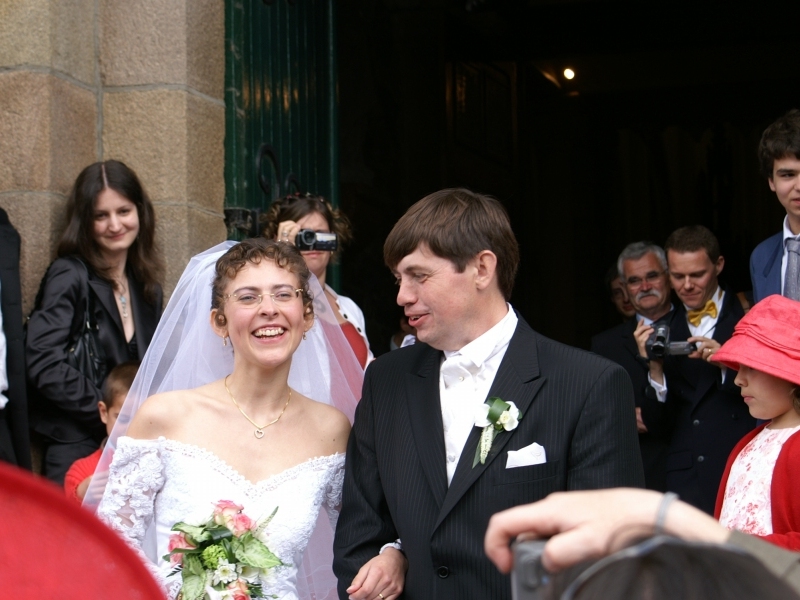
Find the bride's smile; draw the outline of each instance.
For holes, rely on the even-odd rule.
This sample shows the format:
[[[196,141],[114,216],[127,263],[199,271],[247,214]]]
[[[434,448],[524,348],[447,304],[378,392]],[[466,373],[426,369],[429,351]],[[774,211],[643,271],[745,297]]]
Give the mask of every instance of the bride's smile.
[[[280,267],[273,261],[265,259],[257,264],[248,263],[227,285],[225,291],[225,301],[219,310],[225,317],[226,324],[222,327],[215,325],[221,337],[228,337],[234,350],[234,360],[252,361],[264,366],[277,366],[290,359],[306,332],[313,323],[313,316],[306,313],[298,277],[286,269]]]

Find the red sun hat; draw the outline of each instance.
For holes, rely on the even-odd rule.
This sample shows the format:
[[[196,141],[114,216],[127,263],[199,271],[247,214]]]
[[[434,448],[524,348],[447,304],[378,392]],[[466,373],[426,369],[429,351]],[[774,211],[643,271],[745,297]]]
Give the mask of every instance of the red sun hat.
[[[791,382],[800,385],[800,302],[777,295],[771,295],[756,304],[738,323],[731,337],[710,359],[732,369],[737,370],[743,365]]]

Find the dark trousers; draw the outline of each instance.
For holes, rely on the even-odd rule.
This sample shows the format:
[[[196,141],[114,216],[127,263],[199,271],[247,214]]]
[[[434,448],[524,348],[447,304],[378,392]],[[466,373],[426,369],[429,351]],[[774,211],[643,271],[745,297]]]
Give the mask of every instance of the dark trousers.
[[[65,476],[70,467],[74,462],[91,454],[99,448],[99,443],[93,439],[89,438],[81,441],[68,443],[60,442],[55,442],[51,440],[46,441],[46,446],[44,450],[42,468],[44,476],[60,486],[63,487]]]

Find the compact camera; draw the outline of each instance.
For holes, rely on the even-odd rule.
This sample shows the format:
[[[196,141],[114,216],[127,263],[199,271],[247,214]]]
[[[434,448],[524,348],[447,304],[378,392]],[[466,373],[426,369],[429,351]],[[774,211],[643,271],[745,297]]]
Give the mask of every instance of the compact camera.
[[[295,240],[295,244],[298,249],[302,251],[309,251],[313,250],[324,251],[336,251],[338,247],[337,233],[330,233],[318,232],[308,229],[302,229],[297,234]]]
[[[646,348],[649,358],[661,359],[665,356],[670,355],[687,355],[697,350],[696,344],[692,342],[682,341],[671,342],[669,325],[664,324],[654,324],[654,331],[650,336],[646,342]]]
[[[542,565],[541,559],[547,539],[536,539],[535,540],[515,541],[512,546],[514,557],[514,568],[511,574],[512,600],[540,600],[543,596],[543,590],[550,580],[551,575]]]

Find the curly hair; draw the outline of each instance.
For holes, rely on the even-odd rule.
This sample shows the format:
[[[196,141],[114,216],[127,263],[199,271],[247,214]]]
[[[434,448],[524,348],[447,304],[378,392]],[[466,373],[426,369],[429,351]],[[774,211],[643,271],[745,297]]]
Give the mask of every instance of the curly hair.
[[[218,259],[215,269],[216,273],[212,285],[211,309],[217,309],[215,320],[218,326],[224,327],[227,323],[224,313],[225,299],[224,291],[229,282],[233,280],[242,269],[249,264],[257,265],[263,260],[273,261],[277,266],[297,276],[300,290],[302,289],[305,316],[313,315],[313,298],[309,289],[310,272],[300,252],[292,244],[259,238],[249,238],[234,246]]]
[[[339,249],[333,253],[332,257],[335,262],[340,255],[342,246],[350,242],[352,238],[352,231],[350,221],[338,208],[334,208],[324,197],[307,193],[287,195],[273,202],[269,209],[260,217],[261,233],[266,239],[276,239],[278,225],[286,220],[297,221],[312,213],[319,213],[326,221],[331,232],[336,234],[339,242]]]
[[[116,289],[118,285],[109,274],[110,268],[103,257],[94,235],[94,212],[98,197],[106,189],[112,189],[135,205],[139,220],[139,234],[128,250],[127,261],[137,281],[143,284],[146,299],[151,302],[155,297],[157,288],[163,280],[165,268],[155,240],[155,212],[151,202],[135,172],[122,162],[114,160],[94,163],[87,167],[78,175],[66,204],[66,217],[67,225],[57,248],[57,257],[77,255],[87,262],[93,271]]]

